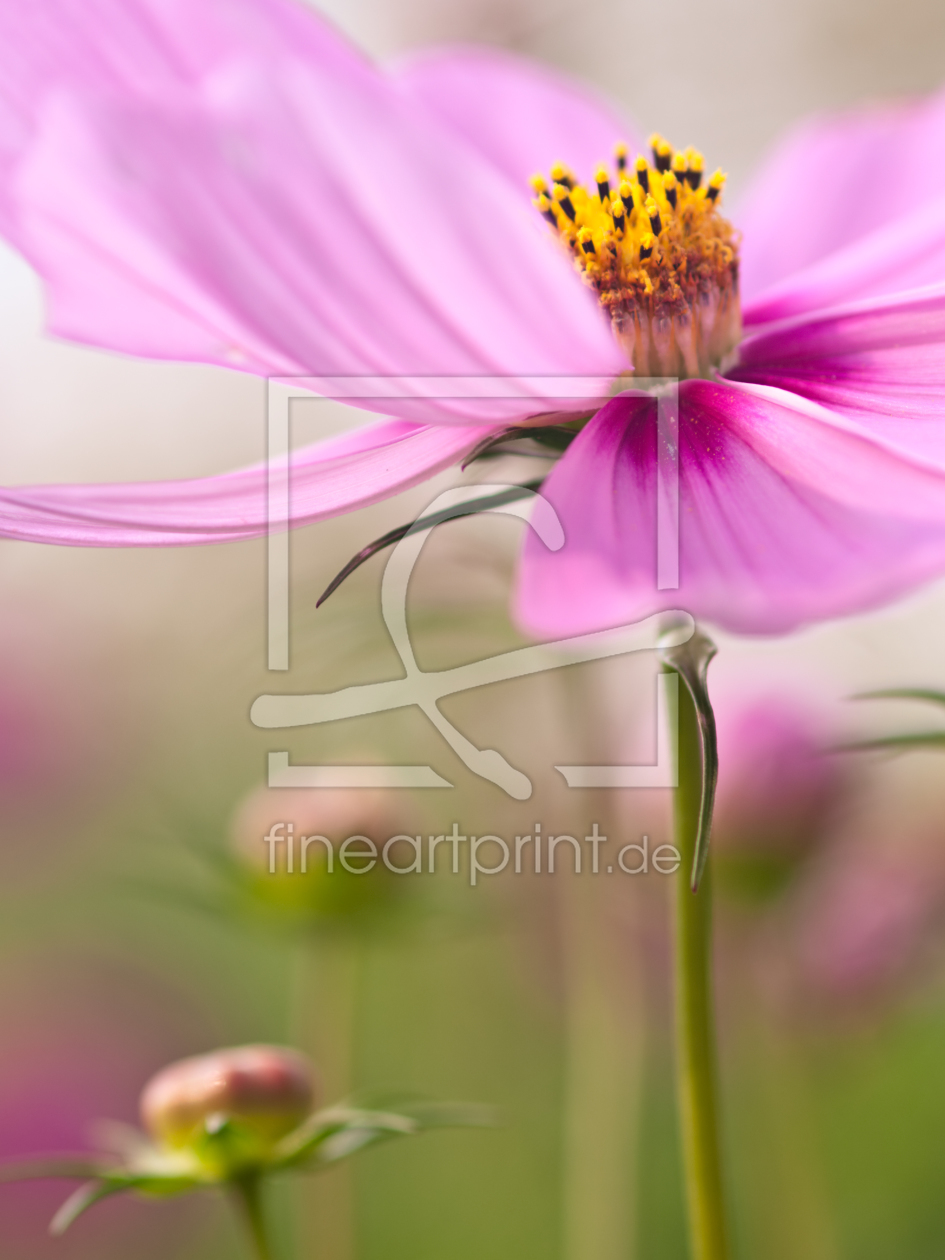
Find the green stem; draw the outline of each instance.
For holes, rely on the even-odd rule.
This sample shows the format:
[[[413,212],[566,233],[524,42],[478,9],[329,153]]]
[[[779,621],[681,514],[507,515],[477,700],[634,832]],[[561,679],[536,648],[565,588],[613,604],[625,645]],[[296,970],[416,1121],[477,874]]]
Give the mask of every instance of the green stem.
[[[316,945],[308,940],[299,956],[292,1015],[291,1041],[309,1053],[319,1067],[328,1097],[345,1098],[354,1086],[360,980],[365,945],[351,931],[321,938]],[[356,1169],[350,1161],[344,1161],[319,1176],[299,1178],[296,1201],[296,1248],[310,1260],[353,1260],[356,1249],[355,1188]]]
[[[235,1184],[234,1190],[257,1260],[275,1260],[268,1234],[262,1202],[261,1183],[258,1176],[251,1176],[243,1179]]]
[[[702,759],[696,708],[688,688],[680,677],[678,704],[678,787],[675,794],[675,839],[682,861],[676,878],[675,949],[677,1068],[677,1091],[692,1260],[726,1260],[729,1254],[725,1216],[718,1122],[714,1014],[711,979],[711,866],[707,866],[697,893],[691,891],[690,882],[702,792]]]
[[[564,1093],[563,1212],[563,1260],[628,1260],[633,1251],[635,1204],[632,1199],[643,1055],[632,962],[623,956],[617,966],[599,876],[565,874],[559,881],[565,945],[566,1043]]]

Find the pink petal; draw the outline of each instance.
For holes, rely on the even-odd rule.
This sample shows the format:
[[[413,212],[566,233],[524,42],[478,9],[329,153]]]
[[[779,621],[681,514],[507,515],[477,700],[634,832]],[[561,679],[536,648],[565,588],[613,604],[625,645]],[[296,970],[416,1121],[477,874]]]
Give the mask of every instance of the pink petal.
[[[630,623],[664,609],[678,608],[737,633],[781,633],[812,621],[856,612],[881,604],[945,569],[945,479],[905,465],[862,439],[800,415],[721,383],[690,381],[680,388],[680,589],[656,589],[656,408],[652,400],[620,397],[603,409],[584,429],[547,481],[543,492],[560,514],[567,541],[561,550],[551,554],[530,538],[525,543],[515,604],[518,621],[528,630],[545,638]],[[930,497],[935,480],[939,487],[938,516]],[[885,468],[893,485],[885,488],[879,478]],[[922,502],[909,503],[910,489]]]
[[[761,169],[736,217],[744,233],[741,269],[742,293],[750,302],[765,289],[887,223],[915,205],[945,193],[945,92],[922,101],[873,107],[826,119],[818,118],[801,125],[778,146]]]
[[[899,217],[767,289],[757,298],[743,307],[745,326],[765,324],[873,297],[890,295],[945,282],[945,195],[923,203],[913,212]]]
[[[124,85],[92,97],[85,82],[74,87],[71,60],[29,87],[36,93],[31,138],[13,172],[11,187],[18,243],[49,284],[52,327],[65,336],[149,356],[199,359],[279,375],[338,376],[423,374],[513,376],[610,375],[622,362],[605,319],[527,200],[390,77],[378,72],[313,16],[311,37],[294,39],[294,21],[258,47],[234,38],[232,55],[189,70],[184,84]],[[500,419],[499,408],[436,404],[424,409],[422,418]],[[91,52],[132,56],[122,29],[101,27]],[[181,6],[163,17],[163,35],[187,43],[193,9]],[[31,53],[30,31],[7,50],[10,58]],[[275,0],[259,0],[261,15],[285,11]],[[59,8],[52,0],[37,0],[50,20]],[[148,15],[146,0],[129,0],[132,12]],[[516,417],[542,409],[506,407]]]
[[[267,466],[260,465],[218,476],[192,480],[118,484],[41,486],[0,489],[0,537],[38,542],[87,546],[161,546],[224,542],[257,537],[268,532]],[[299,526],[374,503],[423,480],[456,462],[490,430],[455,426],[416,426],[400,420],[364,427],[300,450],[292,460],[290,498],[291,523]]]
[[[728,378],[786,390],[831,410],[830,423],[837,424],[842,415],[846,424],[900,455],[945,469],[945,284],[935,288],[857,304],[795,321],[747,339],[741,346],[738,365],[727,373]]]
[[[592,180],[594,168],[602,161],[613,169],[613,149],[618,139],[629,143],[632,153],[640,143],[619,110],[583,86],[538,65],[497,50],[458,48],[442,50],[424,50],[405,59],[397,69],[403,82],[421,102],[521,190],[527,190],[529,177],[538,171],[546,175],[555,161],[565,161],[582,179]]]
[[[71,88],[88,94],[151,98],[174,90],[197,89],[208,76],[244,57],[250,48],[258,56],[277,58],[289,48],[314,61],[323,58],[349,61],[351,73],[368,65],[357,50],[343,43],[329,25],[313,21],[305,7],[291,0],[171,0],[46,0],[26,5],[4,0],[0,4],[0,219],[5,235],[15,230],[16,214],[10,200],[13,168],[35,140],[50,90]]]

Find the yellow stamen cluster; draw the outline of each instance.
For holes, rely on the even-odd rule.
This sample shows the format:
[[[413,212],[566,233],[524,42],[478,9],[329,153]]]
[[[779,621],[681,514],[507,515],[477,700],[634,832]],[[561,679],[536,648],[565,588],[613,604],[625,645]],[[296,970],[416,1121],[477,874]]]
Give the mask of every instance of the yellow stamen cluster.
[[[615,146],[615,170],[601,164],[594,173],[594,190],[579,183],[570,170],[559,162],[552,168],[550,181],[538,174],[532,179],[536,207],[553,227],[588,284],[594,287],[611,317],[616,336],[639,376],[709,376],[736,345],[741,335],[736,232],[717,209],[726,177],[719,169],[705,183],[703,156],[692,148],[677,152],[661,135],[650,136],[652,162],[641,155],[630,163],[626,144]]]

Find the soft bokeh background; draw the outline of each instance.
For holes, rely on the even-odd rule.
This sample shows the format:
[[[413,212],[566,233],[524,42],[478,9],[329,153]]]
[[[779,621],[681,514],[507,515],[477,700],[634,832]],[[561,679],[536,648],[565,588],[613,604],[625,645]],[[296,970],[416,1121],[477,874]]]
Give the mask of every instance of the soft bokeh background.
[[[248,723],[250,702],[273,684],[265,669],[263,543],[178,551],[92,552],[0,543],[0,1155],[86,1144],[95,1117],[132,1120],[138,1084],[170,1057],[248,1039],[296,1040],[323,1060],[330,1090],[397,1089],[498,1103],[505,1118],[499,1131],[436,1135],[367,1155],[353,1173],[331,1172],[320,1187],[280,1189],[278,1205],[307,1256],[328,1260],[464,1257],[675,1260],[685,1254],[671,1084],[664,879],[500,878],[469,891],[462,879],[421,880],[392,919],[355,932],[297,933],[223,902],[203,850],[230,851],[233,812],[262,781],[271,740]],[[862,758],[817,852],[791,855],[775,883],[723,882],[718,923],[724,1101],[740,1254],[762,1260],[940,1256],[945,1238],[945,981],[939,928],[945,793],[940,759],[930,752],[901,759]],[[713,5],[511,0],[332,0],[325,10],[372,54],[391,57],[426,42],[474,39],[504,45],[597,83],[639,120],[728,168],[735,199],[767,145],[798,117],[882,96],[931,91],[945,76],[945,8],[932,0],[727,0]],[[26,266],[5,250],[0,257],[0,466],[5,482],[197,476],[261,457],[266,403],[261,382],[213,369],[133,362],[45,338],[40,288]],[[292,736],[292,760],[427,759],[458,788],[398,807],[390,828],[514,834],[533,825],[577,834],[593,820],[623,842],[667,839],[666,801],[655,791],[610,801],[561,790],[555,762],[653,758],[653,663],[626,659],[453,698],[447,711],[480,746],[496,746],[536,781],[536,797],[521,807],[469,774],[413,713]],[[882,612],[771,642],[722,637],[712,679],[720,713],[734,713],[746,695],[787,693],[816,713],[824,741],[921,720],[911,708],[849,703],[862,689],[909,684],[945,687],[945,585]],[[377,561],[316,614],[314,598],[348,555],[433,497],[426,490],[293,538],[293,667],[278,689],[309,690],[391,676],[398,666],[379,617]],[[479,658],[514,643],[504,608],[517,526],[493,521],[452,525],[430,543],[410,597],[420,660],[429,667]],[[220,1203],[108,1204],[55,1244],[43,1232],[62,1188],[0,1189],[0,1259],[238,1256],[240,1244]],[[349,422],[341,410],[317,404],[298,409],[297,441]]]

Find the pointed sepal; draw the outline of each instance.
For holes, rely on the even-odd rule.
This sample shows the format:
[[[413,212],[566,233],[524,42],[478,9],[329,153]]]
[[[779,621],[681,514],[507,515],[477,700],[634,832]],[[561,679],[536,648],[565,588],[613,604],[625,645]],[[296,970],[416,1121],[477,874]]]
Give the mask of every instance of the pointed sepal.
[[[105,1178],[86,1182],[73,1192],[58,1210],[50,1225],[50,1233],[57,1237],[62,1235],[76,1220],[93,1206],[104,1199],[129,1189],[127,1182],[123,1179],[111,1179]]]
[[[716,724],[707,686],[707,672],[709,664],[717,652],[716,644],[697,628],[684,643],[660,648],[661,660],[679,675],[692,698],[696,711],[700,741],[702,777],[698,823],[690,881],[694,892],[698,890],[708,857],[711,828],[718,774],[718,750]]]
[[[315,1168],[339,1161],[367,1147],[400,1137],[412,1136],[428,1130],[447,1127],[487,1127],[495,1122],[491,1109],[464,1104],[416,1103],[396,1110],[373,1110],[350,1108],[334,1108],[318,1113],[296,1131],[285,1138],[274,1155],[273,1166],[279,1168]]]

